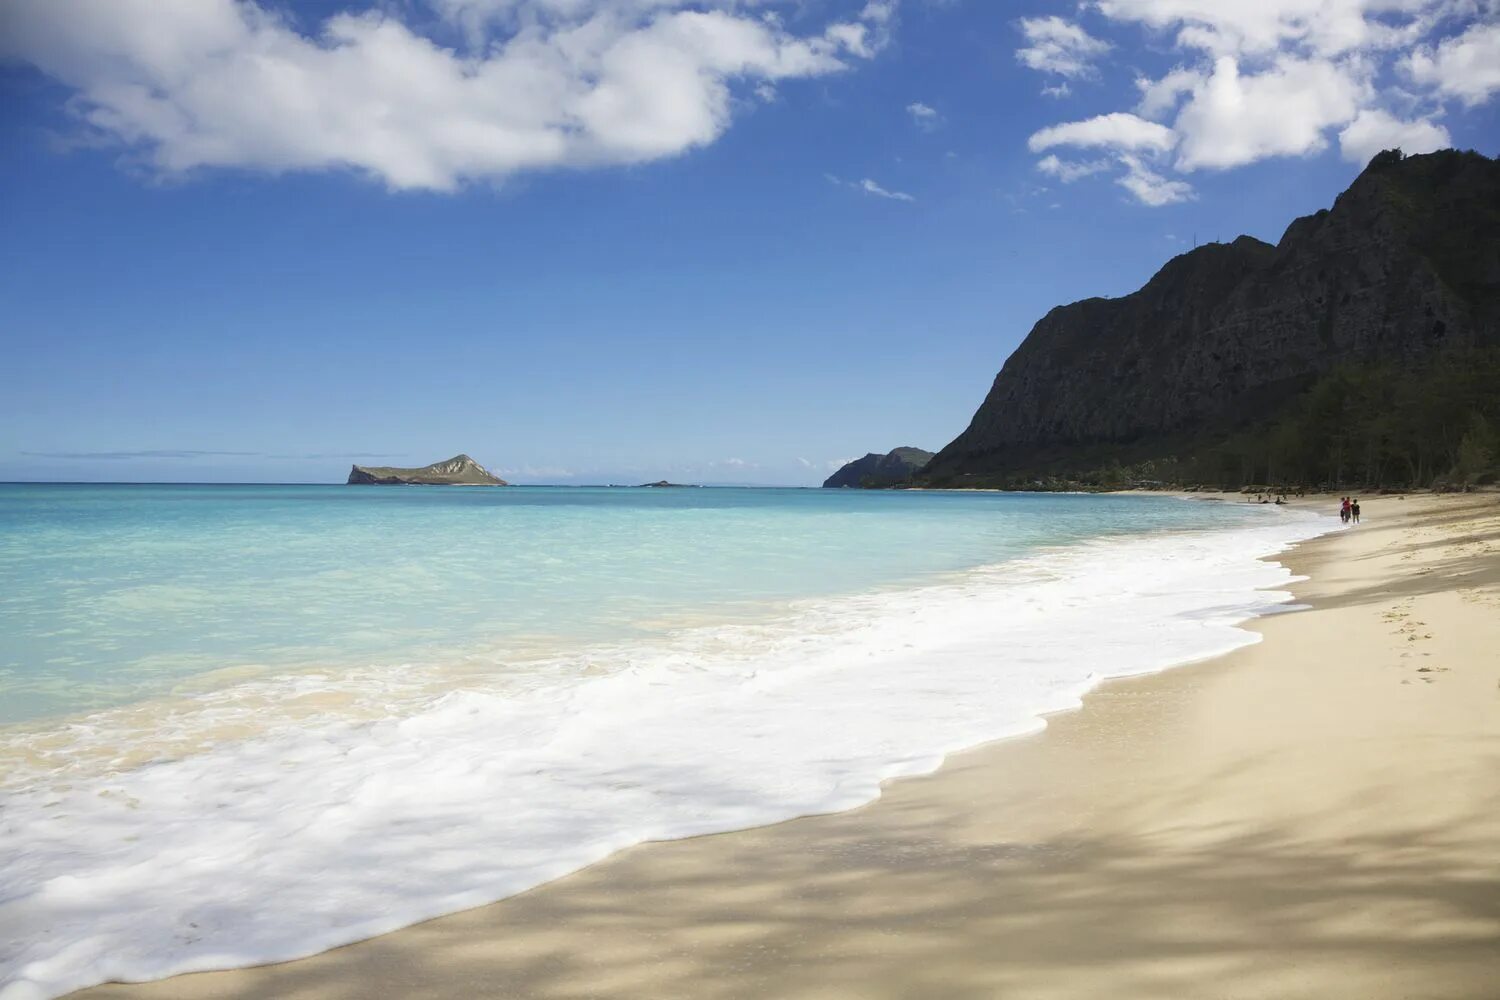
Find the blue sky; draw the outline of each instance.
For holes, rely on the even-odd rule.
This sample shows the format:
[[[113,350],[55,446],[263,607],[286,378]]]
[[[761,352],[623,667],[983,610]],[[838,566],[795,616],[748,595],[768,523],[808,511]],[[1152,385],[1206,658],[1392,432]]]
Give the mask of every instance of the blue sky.
[[[0,14],[0,479],[338,481],[351,463],[422,464],[463,450],[517,482],[681,481],[816,484],[842,459],[902,444],[937,449],[962,430],[1008,353],[1052,305],[1129,292],[1190,244],[1248,233],[1274,242],[1292,218],[1328,205],[1375,149],[1456,146],[1497,154],[1500,20],[1494,0],[1100,0],[1085,5],[935,0],[775,3],[662,0],[408,0],[378,5],[215,0],[11,0]]]

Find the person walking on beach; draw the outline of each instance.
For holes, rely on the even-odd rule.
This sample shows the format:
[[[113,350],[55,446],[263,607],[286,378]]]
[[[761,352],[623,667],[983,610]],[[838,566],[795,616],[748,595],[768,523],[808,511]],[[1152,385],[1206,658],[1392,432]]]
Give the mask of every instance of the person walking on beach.
[[[1360,520],[1360,506],[1356,497],[1351,503],[1350,508],[1350,515],[1353,523],[1358,524]]]
[[[1341,522],[1348,524],[1351,515],[1350,504],[1350,498],[1346,496],[1341,499],[1340,514]]]

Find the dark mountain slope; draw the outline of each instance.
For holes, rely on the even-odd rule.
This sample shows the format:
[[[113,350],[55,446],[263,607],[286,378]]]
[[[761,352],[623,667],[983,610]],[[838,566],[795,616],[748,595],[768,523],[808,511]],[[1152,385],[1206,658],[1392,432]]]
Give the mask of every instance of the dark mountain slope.
[[[853,487],[858,488],[881,488],[907,482],[928,462],[934,457],[933,453],[913,447],[899,447],[886,454],[870,453],[859,459],[847,463],[825,481],[823,488]]]
[[[1404,158],[1396,151],[1379,154],[1331,208],[1293,222],[1275,247],[1248,237],[1196,249],[1169,262],[1141,290],[1119,299],[1091,299],[1054,309],[1038,323],[1004,366],[969,427],[928,464],[922,478],[936,485],[979,483],[1097,463],[1101,455],[1164,456],[1171,449],[1274,419],[1323,376],[1354,365],[1420,366],[1440,356],[1500,345],[1500,164],[1476,153],[1449,151]]]

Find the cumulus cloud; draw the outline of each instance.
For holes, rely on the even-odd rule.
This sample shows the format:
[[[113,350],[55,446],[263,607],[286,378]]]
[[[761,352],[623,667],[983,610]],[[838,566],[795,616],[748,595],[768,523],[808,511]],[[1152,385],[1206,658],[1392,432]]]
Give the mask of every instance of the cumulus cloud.
[[[1433,89],[1443,96],[1459,99],[1466,107],[1486,102],[1500,87],[1500,22],[1475,25],[1458,37],[1446,39],[1433,46],[1425,46],[1413,52],[1403,60],[1402,69],[1416,84]]]
[[[1362,165],[1367,164],[1375,154],[1385,149],[1398,148],[1408,154],[1423,153],[1450,146],[1451,138],[1447,130],[1441,125],[1426,119],[1402,120],[1382,110],[1368,109],[1363,111],[1339,133],[1340,150],[1344,159]]]
[[[243,0],[8,0],[0,8],[0,59],[28,63],[73,89],[69,107],[96,135],[132,148],[152,169],[167,175],[220,166],[268,171],[348,169],[366,174],[395,189],[451,190],[469,180],[500,180],[523,171],[643,163],[713,143],[730,124],[738,87],[766,98],[777,81],[831,74],[874,55],[887,43],[894,19],[893,2],[871,2],[850,17],[800,35],[732,0],[422,0],[338,12],[305,31],[268,4]],[[421,25],[449,24],[450,33],[423,34]],[[455,34],[465,42],[450,48],[434,39]]]
[[[1022,18],[1017,25],[1028,44],[1015,53],[1019,62],[1032,69],[1069,78],[1083,77],[1093,74],[1093,60],[1110,49],[1110,44],[1092,36],[1080,26],[1057,16]]]
[[[1267,56],[1292,46],[1318,56],[1331,57],[1362,49],[1391,48],[1412,42],[1441,19],[1473,3],[1451,0],[1097,0],[1098,11],[1114,20],[1140,23],[1163,33],[1174,33],[1177,46],[1205,51],[1212,56],[1231,55]]]
[[[1272,156],[1300,155],[1318,151],[1326,145],[1325,129],[1353,120],[1363,102],[1370,98],[1372,90],[1357,65],[1308,59],[1281,58],[1260,74],[1243,75],[1234,57],[1224,55],[1217,60],[1213,71],[1193,92],[1176,119],[1175,128],[1182,139],[1176,165],[1183,170],[1236,167]]]
[[[1035,132],[1027,141],[1031,152],[1040,152],[1059,146],[1086,147],[1107,147],[1116,149],[1165,151],[1171,149],[1177,141],[1172,129],[1129,113],[1115,112],[1080,121],[1070,122],[1048,127]]]
[[[1500,4],[1493,0],[1095,0],[1084,9],[1119,26],[1140,27],[1152,46],[1168,45],[1179,53],[1179,63],[1164,75],[1137,79],[1139,96],[1134,109],[1040,129],[1028,142],[1035,153],[1063,145],[1108,149],[1123,171],[1114,179],[1147,205],[1169,204],[1192,196],[1190,186],[1170,173],[1231,169],[1271,157],[1306,156],[1324,151],[1336,137],[1343,156],[1356,161],[1385,146],[1397,145],[1414,153],[1449,144],[1449,131],[1435,121],[1455,104],[1469,109],[1500,93]],[[1394,74],[1407,82],[1406,90],[1392,86]]]
[[[1138,77],[1136,84],[1142,95],[1136,110],[1140,115],[1154,120],[1158,120],[1176,109],[1182,96],[1191,93],[1202,85],[1204,77],[1199,70],[1178,67],[1158,80]]]

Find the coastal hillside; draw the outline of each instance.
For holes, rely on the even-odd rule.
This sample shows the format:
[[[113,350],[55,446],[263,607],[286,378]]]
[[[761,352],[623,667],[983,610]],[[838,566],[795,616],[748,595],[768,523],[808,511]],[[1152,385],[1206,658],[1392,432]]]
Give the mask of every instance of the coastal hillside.
[[[466,454],[461,455],[420,468],[374,467],[353,466],[346,483],[352,485],[473,485],[506,486],[507,482],[494,475]]]
[[[967,429],[937,455],[922,474],[931,485],[1037,485],[1056,479],[1110,485],[1129,478],[1234,482],[1416,482],[1491,466],[1500,422],[1500,163],[1479,154],[1450,150],[1410,157],[1393,150],[1378,154],[1331,208],[1292,222],[1275,246],[1247,236],[1199,248],[1170,260],[1142,289],[1118,299],[1093,298],[1056,308],[1041,319],[1004,365]]]
[[[934,457],[934,453],[912,447],[899,447],[886,454],[871,453],[845,464],[822,484],[824,488],[882,488],[908,482]]]

